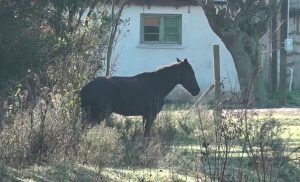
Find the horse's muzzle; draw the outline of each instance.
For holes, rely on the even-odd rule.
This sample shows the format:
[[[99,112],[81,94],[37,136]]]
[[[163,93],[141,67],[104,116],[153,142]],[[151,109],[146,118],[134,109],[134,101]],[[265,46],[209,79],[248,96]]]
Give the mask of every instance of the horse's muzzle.
[[[200,90],[200,88],[196,88],[198,89],[194,89],[191,93],[192,96],[197,96],[199,94]]]

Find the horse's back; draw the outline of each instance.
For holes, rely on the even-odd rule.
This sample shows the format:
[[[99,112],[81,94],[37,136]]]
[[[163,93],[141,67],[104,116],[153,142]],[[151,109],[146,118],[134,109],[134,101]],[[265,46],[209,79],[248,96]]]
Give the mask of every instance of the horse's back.
[[[87,103],[96,102],[100,102],[102,103],[109,99],[110,99],[112,103],[114,101],[112,100],[121,99],[117,97],[123,96],[130,95],[132,94],[136,96],[137,92],[141,92],[141,89],[145,89],[145,83],[143,86],[142,84],[139,80],[133,77],[98,77],[86,84],[82,89],[80,93],[81,101],[82,99],[82,103],[84,106],[86,101]]]

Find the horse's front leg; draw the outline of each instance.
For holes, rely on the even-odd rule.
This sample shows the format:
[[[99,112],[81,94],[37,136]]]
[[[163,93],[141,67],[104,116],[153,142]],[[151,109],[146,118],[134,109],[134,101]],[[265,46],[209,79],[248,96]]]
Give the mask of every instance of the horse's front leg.
[[[156,102],[150,106],[152,106],[153,107],[149,107],[147,114],[144,116],[142,117],[145,118],[144,133],[144,138],[150,138],[151,126],[152,128],[153,123],[156,118],[158,113],[161,111],[163,104],[163,99],[155,98],[152,100]]]
[[[144,119],[142,119],[143,125],[142,124],[144,131],[145,134],[145,129],[146,117],[145,116],[141,117]]]

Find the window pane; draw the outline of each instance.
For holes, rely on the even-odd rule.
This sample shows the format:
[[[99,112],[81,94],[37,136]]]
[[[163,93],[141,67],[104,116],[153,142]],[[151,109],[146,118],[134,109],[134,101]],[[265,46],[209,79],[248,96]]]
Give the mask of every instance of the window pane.
[[[144,41],[159,41],[159,34],[144,34]]]
[[[158,17],[144,17],[144,26],[159,26],[160,24],[160,18]]]
[[[144,41],[159,41],[159,27],[155,26],[144,26]]]
[[[178,34],[165,34],[164,37],[164,42],[179,42],[180,41],[179,36]]]
[[[165,17],[164,20],[164,26],[169,26],[178,27],[179,25],[179,18],[175,17]]]
[[[159,41],[159,37],[160,17],[146,17],[148,16],[144,17],[144,41],[154,41],[158,42]]]
[[[164,42],[180,42],[180,37],[179,32],[180,21],[179,17],[164,17],[164,30],[163,34]]]
[[[157,33],[158,35],[159,31],[159,27],[155,26],[144,26],[144,33]]]
[[[179,28],[177,27],[166,26],[168,27],[164,27],[164,33],[166,34],[170,33],[174,33],[178,34],[179,32]]]

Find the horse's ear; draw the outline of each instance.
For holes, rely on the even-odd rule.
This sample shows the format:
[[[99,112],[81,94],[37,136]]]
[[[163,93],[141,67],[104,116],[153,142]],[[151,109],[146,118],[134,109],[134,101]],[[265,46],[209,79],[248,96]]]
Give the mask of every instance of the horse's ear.
[[[184,62],[188,62],[186,57],[184,60]]]
[[[183,62],[178,58],[177,57],[177,62],[179,63]]]

